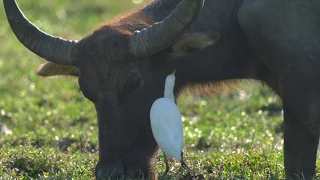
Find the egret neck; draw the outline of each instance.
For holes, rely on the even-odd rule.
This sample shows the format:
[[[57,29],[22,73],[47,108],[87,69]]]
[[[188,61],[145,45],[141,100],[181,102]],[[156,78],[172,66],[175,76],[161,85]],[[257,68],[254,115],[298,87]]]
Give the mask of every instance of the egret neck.
[[[174,70],[172,74],[168,75],[166,78],[164,92],[164,97],[167,98],[172,99],[170,100],[175,101],[174,94],[173,90],[174,92],[175,79],[175,71],[177,70]]]

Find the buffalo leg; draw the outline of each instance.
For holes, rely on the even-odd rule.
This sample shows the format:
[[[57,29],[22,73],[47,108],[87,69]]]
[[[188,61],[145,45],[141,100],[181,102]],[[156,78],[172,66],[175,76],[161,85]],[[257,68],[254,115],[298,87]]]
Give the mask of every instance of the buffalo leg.
[[[286,169],[286,177],[289,177],[293,179],[297,178],[300,179],[302,178],[307,179],[311,178],[315,174],[316,161],[316,157],[318,145],[319,136],[317,136],[309,132],[310,131],[301,124],[302,123],[296,122],[291,122],[297,120],[293,113],[289,110],[285,108],[284,113],[285,120],[284,125],[284,162]]]
[[[316,158],[319,137],[320,103],[320,54],[319,49],[320,39],[315,37],[320,37],[319,14],[319,10],[313,7],[319,7],[319,1],[305,1],[299,0],[288,3],[277,0],[244,0],[238,11],[238,21],[247,39],[257,53],[261,58],[261,62],[270,69],[276,80],[264,78],[270,87],[279,92],[282,99],[284,112],[284,151],[286,179],[308,179],[315,174]]]
[[[319,140],[319,131],[320,109],[320,97],[318,88],[307,83],[304,84],[307,86],[301,87],[292,85],[288,86],[282,86],[281,91],[283,101],[284,117],[284,161],[286,177],[288,179],[311,179],[315,173],[317,152]]]

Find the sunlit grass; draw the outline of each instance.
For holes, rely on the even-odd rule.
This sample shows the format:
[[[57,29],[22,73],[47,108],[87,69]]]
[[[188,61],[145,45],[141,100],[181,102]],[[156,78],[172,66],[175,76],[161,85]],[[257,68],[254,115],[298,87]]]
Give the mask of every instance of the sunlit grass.
[[[38,77],[33,73],[42,60],[21,45],[12,33],[2,8],[0,15],[0,124],[5,124],[13,133],[0,132],[0,177],[4,179],[42,178],[47,179],[94,179],[93,169],[98,159],[97,121],[94,108],[90,102],[84,98],[75,79],[60,78],[56,79],[46,79]],[[274,94],[267,89],[254,84],[251,88],[244,88],[243,91],[235,90],[210,97],[205,96],[201,97],[190,95],[180,97],[179,106],[183,115],[183,121],[185,137],[185,159],[187,163],[193,170],[189,175],[184,171],[179,171],[179,164],[173,165],[169,175],[159,179],[186,179],[190,178],[207,179],[274,179],[283,178],[284,174],[282,147],[283,142],[281,126],[282,118],[280,101]],[[79,39],[96,27],[100,22],[109,19],[122,12],[133,8],[138,1],[125,0],[109,1],[102,0],[88,1],[69,1],[57,0],[53,1],[17,0],[22,10],[29,19],[43,30],[49,33],[71,39]],[[159,153],[156,166],[160,175],[165,171],[161,153]],[[1,9],[4,3],[0,1]]]

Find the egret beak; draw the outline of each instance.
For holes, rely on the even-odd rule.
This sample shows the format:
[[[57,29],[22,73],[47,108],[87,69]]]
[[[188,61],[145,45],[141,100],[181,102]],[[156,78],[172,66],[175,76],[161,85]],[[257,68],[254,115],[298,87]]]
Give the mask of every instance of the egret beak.
[[[175,75],[176,69],[173,69],[175,70],[171,73],[174,75]]]

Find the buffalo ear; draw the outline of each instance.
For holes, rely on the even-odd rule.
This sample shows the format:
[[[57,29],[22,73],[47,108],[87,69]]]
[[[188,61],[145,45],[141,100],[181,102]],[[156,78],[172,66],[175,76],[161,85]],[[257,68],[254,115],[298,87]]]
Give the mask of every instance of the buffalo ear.
[[[45,77],[60,76],[78,76],[79,74],[79,70],[77,67],[65,65],[56,64],[51,62],[46,62],[44,63],[39,65],[37,70],[36,73],[37,75]]]
[[[209,46],[213,45],[219,39],[220,35],[219,33],[215,32],[209,32],[205,33],[187,33],[182,36],[179,40],[170,47],[170,55],[179,57],[189,55],[193,53],[206,48]]]

